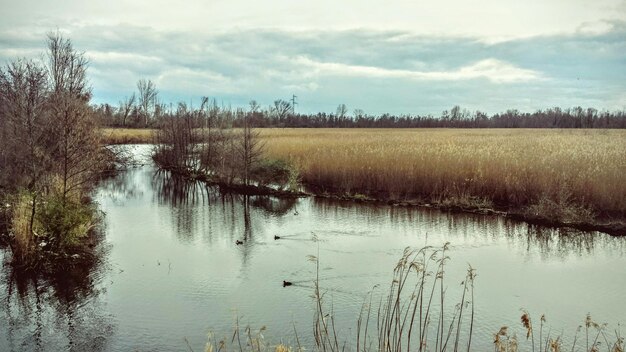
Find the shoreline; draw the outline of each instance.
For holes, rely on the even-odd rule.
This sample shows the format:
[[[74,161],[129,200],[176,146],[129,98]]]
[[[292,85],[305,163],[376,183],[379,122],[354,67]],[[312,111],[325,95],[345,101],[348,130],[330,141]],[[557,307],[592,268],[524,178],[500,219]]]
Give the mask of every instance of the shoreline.
[[[611,236],[618,237],[626,236],[626,223],[621,222],[599,223],[577,222],[579,223],[550,220],[539,216],[533,216],[526,214],[520,210],[500,210],[488,207],[468,206],[464,206],[452,204],[433,203],[421,201],[405,201],[389,199],[388,200],[382,199],[368,198],[360,196],[333,194],[310,194],[314,197],[361,203],[367,203],[410,208],[423,208],[436,209],[444,212],[483,215],[489,215],[500,216],[527,223],[552,228],[569,228],[582,231],[595,231],[602,232]]]
[[[265,186],[232,184],[213,180],[206,175],[191,175],[186,171],[175,168],[157,166],[158,169],[171,172],[172,174],[182,178],[186,181],[199,181],[211,186],[216,186],[225,191],[246,195],[269,196],[281,198],[302,198],[311,197],[353,202],[375,204],[399,207],[436,209],[444,212],[500,216],[527,223],[552,228],[569,228],[582,231],[596,231],[605,233],[611,236],[618,237],[626,236],[626,223],[622,222],[593,223],[585,222],[567,222],[547,219],[540,216],[532,216],[520,209],[511,209],[505,210],[492,207],[484,207],[451,203],[445,204],[445,200],[441,202],[429,202],[417,200],[401,200],[374,198],[358,194],[348,194],[311,191],[312,185],[304,184],[305,192],[300,191],[280,190]]]

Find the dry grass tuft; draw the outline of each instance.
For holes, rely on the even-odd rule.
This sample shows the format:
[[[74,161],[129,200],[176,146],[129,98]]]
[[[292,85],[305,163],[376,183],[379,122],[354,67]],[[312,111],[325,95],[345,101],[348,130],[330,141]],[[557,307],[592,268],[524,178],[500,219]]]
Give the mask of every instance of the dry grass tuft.
[[[117,128],[105,128],[100,130],[103,144],[111,145],[112,144],[141,144],[154,143],[155,129],[139,129]]]
[[[280,344],[275,347],[275,352],[292,352],[292,349],[290,347],[283,345],[285,344]]]
[[[14,254],[22,260],[29,257],[29,253],[34,250],[35,241],[34,240],[34,235],[31,231],[31,222],[33,202],[33,198],[28,193],[22,193],[17,195],[13,206],[10,227],[15,240]]]

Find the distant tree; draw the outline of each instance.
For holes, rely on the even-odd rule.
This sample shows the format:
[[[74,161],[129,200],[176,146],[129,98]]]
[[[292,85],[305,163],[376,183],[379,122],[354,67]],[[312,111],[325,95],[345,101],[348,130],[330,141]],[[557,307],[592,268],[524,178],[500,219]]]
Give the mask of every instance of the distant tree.
[[[158,92],[154,83],[149,80],[142,79],[137,82],[138,94],[138,103],[142,116],[144,119],[144,125],[147,126],[149,120],[152,116],[153,111],[157,102]]]
[[[461,119],[461,109],[459,105],[455,105],[450,111],[450,115],[449,113],[450,120],[455,121]]]
[[[130,117],[133,109],[135,107],[136,97],[135,93],[132,94],[132,95],[119,102],[119,113],[122,125],[122,126],[126,126],[128,118]]]
[[[348,110],[348,109],[345,104],[339,104],[336,110],[336,116],[341,120],[342,120],[347,116]]]
[[[249,102],[250,112],[251,113],[256,113],[260,111],[261,107],[256,100],[252,100]]]
[[[291,104],[287,101],[280,99],[274,101],[274,105],[271,108],[271,110],[278,122],[282,127],[284,127],[285,121],[291,111]]]

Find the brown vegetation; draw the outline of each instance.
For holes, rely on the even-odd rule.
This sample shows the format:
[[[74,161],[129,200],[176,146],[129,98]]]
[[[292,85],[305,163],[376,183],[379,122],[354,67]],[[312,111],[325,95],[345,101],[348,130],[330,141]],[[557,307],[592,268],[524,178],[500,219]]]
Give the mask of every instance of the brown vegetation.
[[[97,217],[95,209],[88,201],[87,192],[94,183],[109,160],[110,155],[101,145],[95,118],[89,106],[91,91],[86,78],[87,61],[82,54],[74,50],[70,41],[55,33],[49,35],[47,41],[48,46],[44,62],[22,59],[17,60],[0,69],[0,144],[0,196],[9,202],[9,237],[14,261],[29,267],[38,267],[42,258],[65,257],[69,249],[78,245],[81,238],[85,237]]]
[[[155,139],[154,139],[156,131],[155,129],[117,128],[104,128],[100,130],[103,145],[104,144],[108,145],[119,144],[141,144],[154,143]]]
[[[494,207],[557,223],[588,223],[626,219],[626,135],[624,130],[516,130],[409,129],[264,129],[261,134],[266,146],[266,156],[286,160],[298,166],[302,181],[317,193],[357,196],[382,200],[403,201],[469,208]]]

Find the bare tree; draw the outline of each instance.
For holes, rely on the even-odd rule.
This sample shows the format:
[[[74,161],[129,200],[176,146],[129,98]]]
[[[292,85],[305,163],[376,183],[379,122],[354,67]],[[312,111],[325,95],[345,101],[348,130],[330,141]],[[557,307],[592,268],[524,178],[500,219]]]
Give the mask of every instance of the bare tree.
[[[341,120],[345,119],[348,112],[348,109],[345,104],[339,104],[336,110],[336,116]]]
[[[121,116],[122,124],[122,126],[126,126],[126,122],[132,111],[135,106],[136,96],[134,92],[132,95],[119,102],[120,108],[119,107],[119,112]]]
[[[57,142],[53,149],[54,156],[58,163],[58,173],[62,182],[61,192],[64,203],[70,194],[81,195],[83,190],[93,181],[101,167],[102,158],[99,142],[99,136],[95,121],[88,104],[91,97],[91,89],[88,85],[86,74],[88,63],[83,54],[78,52],[74,49],[70,40],[62,37],[59,33],[48,34],[47,68],[52,89],[48,102],[48,107],[51,114],[51,120]]]
[[[251,100],[249,103],[250,109],[250,113],[254,114],[260,111],[261,107],[256,100]]]
[[[242,134],[239,148],[238,149],[240,159],[242,163],[242,178],[245,185],[250,185],[250,174],[252,169],[258,162],[261,157],[263,149],[263,145],[260,140],[258,131],[253,130],[251,126],[250,119],[255,112],[251,111],[248,113],[244,113],[242,109],[238,109],[237,114],[244,120]]]
[[[1,121],[0,158],[3,166],[0,170],[0,186],[26,189],[31,197],[30,206],[30,211],[27,236],[19,237],[28,242],[32,239],[34,221],[37,204],[37,199],[44,186],[45,177],[53,165],[51,158],[47,152],[51,137],[48,118],[45,107],[47,96],[47,79],[45,69],[33,61],[18,60],[7,65],[6,71],[0,69],[0,116],[3,116]],[[29,248],[31,243],[23,243],[22,248]]]
[[[291,104],[288,102],[284,100],[280,99],[274,101],[274,105],[270,107],[270,109],[277,120],[278,120],[279,124],[284,123],[291,110]]]
[[[137,86],[139,95],[138,102],[140,108],[140,112],[142,113],[145,120],[145,125],[148,126],[148,121],[156,104],[158,92],[157,92],[155,84],[150,80],[141,79],[137,82]]]
[[[12,186],[23,187],[32,190],[38,189],[38,182],[49,167],[50,161],[44,155],[49,137],[49,130],[45,106],[47,95],[47,83],[45,69],[32,61],[18,60],[7,65],[6,71],[0,70],[0,96],[4,126],[3,130],[5,134],[2,139],[2,151],[7,161],[11,160],[11,166],[2,171],[10,172]]]
[[[459,105],[455,105],[450,111],[450,118],[452,121],[456,121],[460,119],[461,117],[461,109]]]

